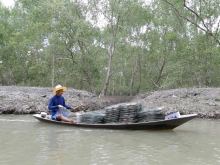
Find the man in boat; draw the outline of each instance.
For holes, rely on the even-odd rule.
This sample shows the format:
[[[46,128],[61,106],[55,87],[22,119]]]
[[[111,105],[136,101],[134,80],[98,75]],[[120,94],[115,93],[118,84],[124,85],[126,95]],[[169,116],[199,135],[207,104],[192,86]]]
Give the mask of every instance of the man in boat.
[[[62,85],[57,85],[53,91],[53,94],[56,94],[51,98],[50,98],[48,106],[48,108],[50,111],[51,115],[51,119],[54,120],[60,121],[69,122],[73,124],[76,124],[76,122],[67,118],[67,115],[61,113],[62,111],[61,112],[60,108],[65,107],[66,109],[70,109],[71,112],[75,111],[75,108],[69,106],[65,104],[65,100],[63,96],[62,96],[64,91],[66,91],[66,87],[60,86]]]

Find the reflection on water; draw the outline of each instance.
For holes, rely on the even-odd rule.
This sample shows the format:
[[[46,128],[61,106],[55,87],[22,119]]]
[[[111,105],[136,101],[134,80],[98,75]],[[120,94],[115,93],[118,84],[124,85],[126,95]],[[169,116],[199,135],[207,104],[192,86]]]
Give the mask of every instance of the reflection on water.
[[[25,165],[35,164],[44,165],[68,165],[70,164],[101,165],[105,164],[120,165],[124,164],[129,165],[138,164],[143,165],[166,165],[171,164],[194,165],[196,164],[201,165],[211,165],[220,164],[220,120],[210,120],[194,119],[173,130],[165,131],[134,131],[118,130],[92,129],[69,127],[49,124],[38,121],[29,115],[25,116],[18,116],[10,115],[6,116],[2,115],[0,118],[0,142],[1,146],[0,155],[0,164],[3,165],[20,164]]]

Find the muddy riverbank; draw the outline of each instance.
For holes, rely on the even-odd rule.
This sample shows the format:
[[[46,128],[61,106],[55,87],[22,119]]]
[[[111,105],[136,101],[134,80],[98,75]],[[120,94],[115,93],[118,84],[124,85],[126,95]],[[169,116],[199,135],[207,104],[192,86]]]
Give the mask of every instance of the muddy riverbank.
[[[85,91],[68,88],[64,95],[66,100],[66,104],[72,106],[76,106],[81,104],[85,105],[86,111],[91,111],[95,110],[102,109],[107,106],[119,103],[126,102],[142,102],[142,109],[149,108],[159,106],[165,106],[168,111],[173,111],[177,110],[182,114],[186,114],[197,113],[199,118],[211,118],[220,119],[220,88],[193,88],[187,89],[185,88],[169,90],[150,92],[143,93],[133,97],[125,96],[111,96],[99,97],[95,96],[89,92]],[[49,99],[53,96],[52,92],[54,88],[27,87],[9,86],[0,86],[0,114],[30,114],[39,113],[42,111],[48,112],[47,106]]]

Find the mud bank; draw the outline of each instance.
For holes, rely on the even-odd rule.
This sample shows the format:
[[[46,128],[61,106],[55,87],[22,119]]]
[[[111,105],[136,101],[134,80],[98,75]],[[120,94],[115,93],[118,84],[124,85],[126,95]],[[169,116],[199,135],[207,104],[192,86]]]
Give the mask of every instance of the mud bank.
[[[39,113],[43,111],[45,112],[49,112],[47,108],[49,99],[53,96],[53,88],[26,87],[10,86],[0,86],[0,114],[30,114]],[[93,95],[92,93],[86,91],[73,89],[72,88],[68,88],[66,92],[65,91],[63,95],[65,98],[66,104],[75,107],[81,104],[83,104],[85,107],[87,111],[91,111],[95,110],[102,109],[107,106],[114,104],[116,104],[122,102],[127,102],[131,101],[133,97],[123,96],[119,96],[109,97],[111,96],[101,97],[101,98]]]
[[[95,96],[91,93],[86,91],[69,88],[63,95],[66,100],[66,104],[72,106],[76,106],[82,104],[84,105],[87,111],[91,111],[95,110],[102,109],[107,106],[119,103],[126,102],[142,102],[142,109],[160,106],[164,106],[170,111],[178,111],[182,114],[189,114],[196,113],[201,118],[209,118],[220,119],[220,88],[192,88],[188,89],[184,88],[178,89],[149,92],[143,93],[138,95],[134,97],[124,96],[111,96],[99,97]],[[47,106],[49,99],[53,96],[52,92],[54,88],[27,87],[9,86],[0,86],[0,114],[29,114],[40,113],[41,111],[48,112]]]
[[[133,100],[134,101],[141,101],[143,107],[165,106],[167,108],[171,111],[172,111],[176,110],[180,112],[180,114],[190,114],[197,113],[199,118],[209,118],[220,119],[220,88],[191,88],[189,89],[183,88],[179,89],[177,89],[160,91],[150,92],[137,95]]]

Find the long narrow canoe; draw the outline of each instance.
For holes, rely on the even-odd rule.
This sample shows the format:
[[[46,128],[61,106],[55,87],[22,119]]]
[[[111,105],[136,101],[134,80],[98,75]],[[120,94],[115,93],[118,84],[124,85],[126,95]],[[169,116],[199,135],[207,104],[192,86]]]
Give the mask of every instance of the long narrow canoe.
[[[167,120],[160,120],[147,122],[133,123],[117,123],[99,124],[93,124],[81,123],[73,124],[65,122],[51,120],[51,119],[41,117],[41,115],[40,114],[36,114],[32,116],[40,121],[55,124],[57,124],[71,126],[75,127],[94,128],[114,129],[135,130],[166,130],[173,129],[183,124],[196,117],[197,115],[198,114],[181,115],[181,117],[179,118]]]

